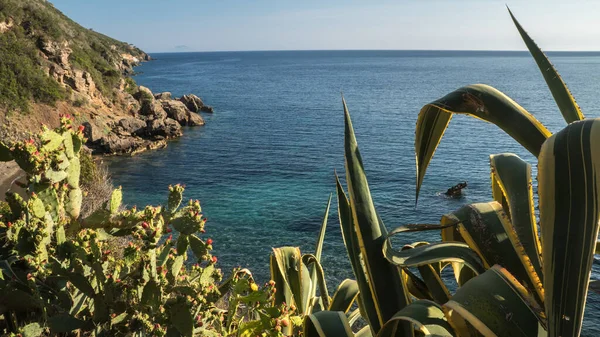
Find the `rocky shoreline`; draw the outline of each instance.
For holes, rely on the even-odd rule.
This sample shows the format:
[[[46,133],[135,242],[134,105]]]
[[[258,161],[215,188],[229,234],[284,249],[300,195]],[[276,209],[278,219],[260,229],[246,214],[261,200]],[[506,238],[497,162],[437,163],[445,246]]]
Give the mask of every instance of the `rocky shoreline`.
[[[130,116],[109,122],[103,125],[98,125],[90,121],[82,123],[85,128],[85,135],[88,140],[86,144],[91,150],[93,154],[114,155],[133,155],[144,151],[162,148],[166,147],[168,140],[183,136],[182,126],[203,126],[205,122],[199,112],[213,113],[213,108],[204,104],[200,97],[192,94],[186,95],[179,98],[173,98],[170,92],[153,94],[150,89],[140,85],[132,97],[136,100],[131,102]]]

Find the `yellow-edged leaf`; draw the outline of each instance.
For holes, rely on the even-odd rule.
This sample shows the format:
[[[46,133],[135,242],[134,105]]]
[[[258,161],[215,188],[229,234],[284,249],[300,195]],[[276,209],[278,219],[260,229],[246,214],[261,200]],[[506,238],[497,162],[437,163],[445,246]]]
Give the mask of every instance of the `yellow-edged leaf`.
[[[338,213],[342,236],[359,290],[359,296],[358,300],[362,317],[368,322],[369,326],[373,333],[379,330],[381,326],[369,284],[363,266],[357,234],[355,229],[349,202],[336,173],[336,179],[338,203]]]
[[[384,326],[377,337],[382,337],[393,336],[393,332],[395,325],[400,321],[404,321],[412,323],[415,329],[426,336],[436,336],[453,337],[455,332],[446,319],[445,314],[441,306],[434,302],[426,300],[419,300],[412,303],[394,315]]]
[[[360,153],[350,117],[345,101],[343,101],[345,120],[345,155],[346,171],[352,217],[368,281],[380,326],[388,320],[397,312],[410,303],[408,291],[401,277],[400,270],[385,258],[382,249],[387,236],[387,230],[376,212],[369,188]],[[397,331],[399,336],[413,336],[413,331],[410,324],[400,323]],[[374,330],[375,334],[379,330]]]
[[[465,114],[494,124],[503,130],[537,157],[542,144],[551,134],[537,119],[509,97],[493,87],[482,84],[476,84],[461,88],[433,102],[426,105],[421,109],[417,120],[415,140],[415,146],[417,165],[417,176],[416,193],[417,199],[424,178],[427,167],[444,133],[453,114]]]
[[[320,263],[322,252],[323,244],[327,226],[329,212],[331,203],[332,195],[330,194],[327,204],[324,216],[322,222],[318,238],[316,244],[315,252],[314,256],[315,256],[317,262]],[[309,266],[311,278],[311,283],[310,292],[308,293],[308,297],[307,302],[312,300],[315,296],[318,282],[317,275],[316,265]]]
[[[487,269],[493,265],[498,264],[507,269],[534,294],[539,303],[543,303],[544,293],[541,281],[524,249],[509,219],[498,202],[494,202],[471,204],[465,206],[451,214],[443,215],[454,222],[460,221],[458,228],[461,236],[471,249],[477,252],[482,259]]]
[[[541,264],[541,245],[538,233],[535,215],[531,173],[531,166],[516,155],[514,154],[498,154],[490,156],[491,175],[493,198],[502,205],[504,211],[508,214],[519,239],[525,250],[536,272],[543,282],[543,278]]]
[[[585,118],[574,98],[563,80],[542,50],[537,45],[529,36],[508,8],[511,17],[514,23],[527,47],[537,64],[553,96],[555,101],[567,123],[571,123]]]
[[[346,315],[340,311],[322,311],[310,315],[305,318],[303,328],[303,336],[308,337],[354,337]]]
[[[346,279],[342,281],[335,292],[328,310],[333,311],[341,311],[345,313],[348,313],[355,301],[358,295],[359,291],[358,285],[356,281],[350,279]]]
[[[472,279],[462,287],[460,287],[450,301],[443,305],[451,323],[458,319],[463,319],[469,323],[484,336],[545,336],[544,327],[545,323],[543,310],[528,293],[507,270],[499,266],[495,266],[484,273]],[[458,325],[463,325],[459,320]]]
[[[600,191],[600,119],[589,119],[584,121],[574,122],[547,140],[543,145],[538,164],[538,186],[543,260],[544,286],[546,293],[546,311],[548,316],[549,336],[576,336],[580,334],[594,253],[598,234]]]

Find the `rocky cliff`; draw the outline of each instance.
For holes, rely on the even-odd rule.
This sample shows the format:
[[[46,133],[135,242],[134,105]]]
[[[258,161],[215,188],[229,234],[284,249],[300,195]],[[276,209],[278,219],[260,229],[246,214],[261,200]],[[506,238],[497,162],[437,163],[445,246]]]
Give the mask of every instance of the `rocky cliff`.
[[[182,126],[195,126],[205,124],[199,112],[212,112],[212,108],[205,106],[200,98],[194,95],[186,95],[180,98],[173,98],[170,93],[153,94],[149,89],[137,86],[132,77],[134,67],[145,61],[149,61],[150,57],[140,49],[81,26],[64,15],[49,2],[44,0],[0,0],[0,121],[2,125],[0,132],[0,140],[7,141],[16,138],[26,137],[28,132],[34,131],[43,124],[55,127],[61,114],[69,114],[75,117],[76,122],[85,126],[88,139],[87,145],[96,153],[115,154],[130,154],[149,149],[164,147],[168,139],[182,136]]]

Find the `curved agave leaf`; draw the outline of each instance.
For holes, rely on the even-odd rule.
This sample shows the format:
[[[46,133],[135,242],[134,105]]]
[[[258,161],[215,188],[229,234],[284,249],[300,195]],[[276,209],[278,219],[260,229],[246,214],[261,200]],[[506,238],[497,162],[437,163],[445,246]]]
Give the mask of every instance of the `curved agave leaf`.
[[[559,74],[543,52],[529,36],[527,33],[519,23],[510,10],[508,9],[510,15],[523,40],[537,64],[553,96],[555,101],[567,123],[571,123],[585,118],[574,98]]]
[[[354,131],[345,100],[343,101],[345,120],[345,156],[347,180],[350,199],[350,206],[355,229],[369,284],[380,326],[388,320],[397,312],[409,304],[410,300],[406,286],[403,282],[399,269],[388,261],[383,254],[382,249],[387,236],[387,230],[380,220],[375,210]],[[410,324],[400,323],[398,330],[399,336],[412,336],[413,332]],[[375,334],[379,330],[374,329]]]
[[[308,266],[315,269],[316,277],[316,282],[318,285],[322,301],[325,308],[328,308],[330,305],[331,300],[330,300],[327,288],[323,269],[319,261],[314,255],[310,254],[305,254],[302,258],[303,265]],[[314,293],[313,296],[304,299],[305,303],[310,303],[314,297]],[[307,308],[307,313],[312,311],[311,308]]]
[[[441,278],[441,274],[442,268],[440,263],[436,263],[417,267],[422,278],[432,298],[436,303],[441,304],[446,303],[450,298],[451,294],[447,287]],[[412,249],[416,247],[425,246],[429,244],[425,242],[420,242],[415,244],[409,245],[405,245],[402,250]]]
[[[322,252],[323,244],[327,226],[329,212],[331,203],[332,195],[330,194],[327,204],[321,227],[317,241],[314,255],[318,263],[320,263]],[[311,265],[310,268],[311,282],[311,286],[310,291],[308,295],[309,300],[315,297],[317,286],[319,281],[317,274],[316,265]]]
[[[427,336],[435,335],[436,336],[454,337],[454,331],[446,319],[445,314],[441,306],[434,302],[426,300],[420,300],[411,304],[400,311],[386,323],[377,336],[380,337],[393,336],[393,330],[397,322],[404,321],[412,323],[416,330]]]
[[[424,106],[419,113],[416,126],[415,145],[417,164],[417,174],[416,195],[417,199],[427,167],[442,137],[453,114],[465,114],[494,124],[503,130],[537,157],[542,144],[551,134],[537,119],[509,97],[493,87],[482,84],[476,84],[460,88],[437,100]]]
[[[341,311],[347,313],[351,308],[359,293],[358,283],[354,280],[346,279],[341,282],[333,296],[330,306],[328,308],[329,311]]]
[[[458,289],[452,299],[443,306],[451,324],[456,320],[464,319],[474,327],[484,336],[544,336],[544,312],[529,295],[526,291],[507,270],[498,266],[494,266],[484,273],[474,278]]]
[[[413,296],[418,299],[433,300],[433,297],[430,292],[427,285],[420,277],[416,275],[408,268],[403,268],[402,276],[409,292]]]
[[[285,303],[290,304],[295,303],[299,312],[305,313],[307,307],[306,298],[308,297],[306,293],[310,290],[310,278],[307,267],[302,263],[302,259],[299,247],[282,247],[280,248],[273,248],[273,254],[271,255],[270,264],[271,278],[275,281],[277,289],[275,296],[275,302],[278,304]]]
[[[346,315],[340,311],[321,311],[310,315],[305,318],[303,328],[303,335],[306,337],[354,337]]]
[[[338,203],[338,211],[342,235],[346,249],[357,283],[359,290],[359,296],[358,301],[362,316],[369,324],[370,329],[374,332],[379,330],[381,326],[378,317],[370,287],[363,266],[357,234],[354,228],[354,223],[349,203],[338,177],[336,173],[336,179]]]
[[[580,333],[598,232],[600,192],[600,119],[590,119],[572,123],[546,141],[543,145],[538,164],[538,186],[543,260],[545,261],[543,267],[546,295],[546,311],[549,323],[549,336],[576,336]]]
[[[537,274],[542,280],[541,257],[541,245],[539,238],[535,216],[533,194],[531,175],[531,166],[516,155],[514,154],[499,154],[490,156],[491,175],[493,198],[497,201],[502,204],[503,208],[508,215],[520,241],[524,248]]]
[[[388,240],[384,245],[384,254],[388,261],[400,267],[415,267],[422,266],[444,261],[447,262],[459,262],[463,263],[472,269],[477,273],[483,273],[485,269],[478,256],[467,244],[455,242],[443,242],[430,244],[425,246],[421,246],[410,250],[401,251],[397,251],[392,248]]]
[[[467,205],[455,212],[444,216],[454,222],[459,221],[458,227],[461,237],[467,242],[468,246],[478,253],[487,268],[498,263],[507,269],[534,294],[539,303],[543,303],[544,295],[544,290],[539,277],[535,270],[507,216],[498,202],[493,201],[488,203],[480,203]]]

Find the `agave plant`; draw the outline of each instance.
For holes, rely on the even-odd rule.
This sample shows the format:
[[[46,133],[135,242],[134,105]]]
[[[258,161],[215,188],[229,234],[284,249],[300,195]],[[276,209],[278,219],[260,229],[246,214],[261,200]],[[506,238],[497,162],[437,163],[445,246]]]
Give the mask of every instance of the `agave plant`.
[[[321,260],[322,250],[328,221],[328,217],[332,197],[330,195],[317,240],[314,254],[301,254],[299,247],[284,247],[274,248],[270,260],[271,279],[275,282],[277,289],[274,300],[276,306],[287,304],[293,307],[299,317],[304,317],[313,313],[325,310],[333,312],[341,312],[350,323],[354,322],[360,317],[358,310],[350,311],[358,295],[358,286],[356,281],[348,279],[341,282],[334,294],[333,298],[329,297]],[[291,325],[284,328],[283,332],[289,335],[294,333]],[[320,292],[317,297],[317,288]]]
[[[538,174],[539,222],[536,222],[534,193],[532,187],[531,166],[514,154],[499,154],[490,156],[492,194],[493,201],[468,205],[442,217],[439,224],[401,226],[388,233],[374,207],[349,113],[344,101],[346,177],[349,197],[338,180],[338,206],[343,235],[358,287],[360,313],[369,325],[354,335],[347,318],[339,313],[323,311],[310,315],[304,325],[305,336],[410,336],[416,335],[463,336],[578,336],[581,331],[583,315],[598,232],[600,193],[600,119],[584,119],[582,112],[554,67],[509,11],[513,21],[540,69],[568,126],[554,135],[532,115],[506,95],[490,86],[479,84],[463,87],[423,107],[418,116],[415,145],[417,164],[417,198],[428,166],[453,114],[466,114],[495,124],[538,158]],[[399,250],[393,247],[389,237],[403,233],[436,229],[441,232],[442,243],[419,242],[406,245]],[[447,266],[453,269],[458,288],[454,293],[441,276]]]

